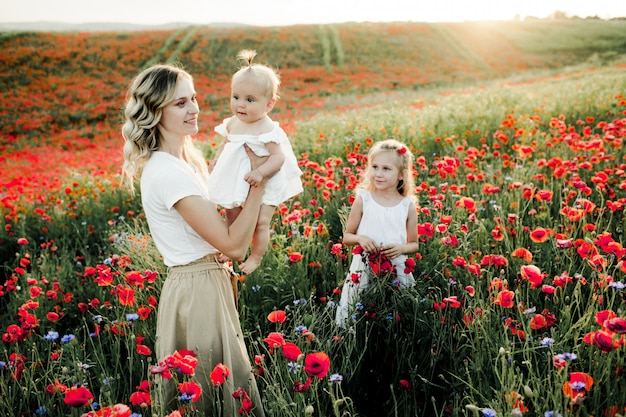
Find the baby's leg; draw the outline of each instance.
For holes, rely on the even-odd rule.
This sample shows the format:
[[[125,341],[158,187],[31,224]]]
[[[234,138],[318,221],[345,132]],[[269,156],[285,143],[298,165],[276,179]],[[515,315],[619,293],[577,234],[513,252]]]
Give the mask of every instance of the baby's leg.
[[[269,232],[270,223],[275,210],[275,206],[263,205],[261,207],[259,216],[253,236],[251,255],[242,263],[239,266],[242,272],[249,274],[258,268],[267,249],[270,237]]]
[[[226,219],[226,224],[229,226],[235,221],[242,209],[242,207],[236,207],[229,209],[225,209]],[[219,262],[226,262],[230,260],[228,257],[222,254],[219,254],[218,259]]]

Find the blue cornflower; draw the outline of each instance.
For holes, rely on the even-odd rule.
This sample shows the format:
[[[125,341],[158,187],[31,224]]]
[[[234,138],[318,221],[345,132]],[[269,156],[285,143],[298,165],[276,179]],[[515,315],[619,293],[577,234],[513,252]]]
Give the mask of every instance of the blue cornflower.
[[[103,264],[108,265],[112,263],[112,258],[108,257],[110,258],[105,259],[103,262]]]
[[[541,345],[544,346],[548,346],[548,347],[553,345],[554,341],[554,339],[548,337],[544,337],[541,341]]]
[[[577,355],[574,353],[572,353],[566,352],[561,354],[555,355],[559,358],[563,360],[570,360],[572,361],[577,359]]]
[[[339,374],[332,374],[331,376],[330,374],[329,380],[332,382],[340,382],[343,380],[343,376]]]
[[[255,285],[250,288],[254,291],[252,292],[258,292],[261,288],[261,286],[259,285]]]
[[[618,281],[613,281],[609,283],[609,286],[615,289],[620,290],[626,288],[626,284],[622,282]]]
[[[59,333],[55,331],[51,330],[45,335],[44,334],[44,339],[50,341],[54,341],[58,339],[59,337]]]
[[[334,308],[335,308],[337,304],[334,301],[330,300],[327,305],[329,306],[327,307]]]
[[[94,315],[92,318],[92,319],[95,323],[99,324],[101,323],[103,319],[102,315]]]
[[[362,311],[364,308],[363,304],[360,302],[358,302],[355,304],[355,308],[360,311]]]
[[[130,313],[126,314],[126,320],[129,321],[135,321],[139,319],[139,315],[136,313]]]
[[[390,314],[389,313],[386,317],[386,318],[387,321],[391,321],[393,318],[394,317]]]
[[[35,410],[35,414],[39,415],[43,415],[47,414],[47,411],[45,407],[44,406],[40,406]]]
[[[497,414],[495,410],[490,408],[483,408],[482,411],[484,416],[487,417],[496,417]]]
[[[193,399],[193,396],[190,395],[186,393],[184,393],[178,397],[182,401],[189,401]]]
[[[573,387],[571,388],[577,391],[581,391],[586,389],[586,383],[582,381],[578,381],[574,382],[570,382],[570,386]]]
[[[295,328],[295,331],[300,333],[309,329],[306,327],[308,326],[300,325]]]
[[[68,343],[72,342],[75,338],[76,337],[72,334],[66,334],[68,335],[64,335],[61,339],[61,342],[64,343]]]
[[[141,415],[143,414],[133,413],[129,416],[132,417],[144,417]]]
[[[289,362],[288,363],[289,371],[294,372],[292,373],[297,373],[297,372],[301,367],[301,365],[296,362],[291,361]]]
[[[544,417],[562,417],[562,414],[556,411],[547,411],[544,413]]]

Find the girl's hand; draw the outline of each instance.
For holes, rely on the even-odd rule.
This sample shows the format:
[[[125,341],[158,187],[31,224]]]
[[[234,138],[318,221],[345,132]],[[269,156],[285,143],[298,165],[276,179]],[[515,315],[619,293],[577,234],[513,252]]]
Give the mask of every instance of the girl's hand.
[[[370,238],[365,236],[360,236],[358,240],[358,244],[363,248],[364,252],[369,253],[375,253],[379,252],[380,249],[376,242]]]
[[[264,163],[268,158],[268,156],[265,156],[261,157],[256,155],[250,148],[247,144],[244,147],[248,156],[250,160],[251,165],[251,169],[254,170],[256,169]]]
[[[393,259],[403,254],[403,245],[395,244],[389,244],[391,245],[386,245],[381,248],[381,250],[382,254],[383,254],[390,259]]]

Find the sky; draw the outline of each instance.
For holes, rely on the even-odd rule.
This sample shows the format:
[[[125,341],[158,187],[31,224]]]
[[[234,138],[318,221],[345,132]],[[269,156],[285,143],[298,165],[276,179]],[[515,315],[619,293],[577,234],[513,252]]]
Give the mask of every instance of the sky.
[[[322,24],[326,23],[403,21],[424,22],[456,22],[470,20],[509,20],[518,16],[522,18],[529,16],[544,18],[558,10],[578,17],[597,16],[604,19],[626,16],[626,0],[423,0],[0,0],[0,22],[34,22],[41,21],[71,23],[115,22],[145,24],[186,23],[200,24],[223,23],[240,23],[259,26],[285,26],[299,24]]]

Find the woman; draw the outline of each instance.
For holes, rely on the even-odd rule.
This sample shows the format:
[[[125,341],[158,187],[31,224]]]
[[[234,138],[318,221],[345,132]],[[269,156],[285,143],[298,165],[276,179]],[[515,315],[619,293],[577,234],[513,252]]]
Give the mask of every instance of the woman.
[[[171,65],[155,65],[141,72],[133,81],[128,92],[122,133],[125,140],[123,175],[132,192],[134,179],[141,168],[141,198],[151,235],[169,270],[161,292],[157,318],[156,353],[158,361],[182,349],[193,350],[197,355],[196,379],[202,386],[204,415],[215,415],[215,405],[211,399],[212,386],[209,376],[216,364],[223,363],[231,372],[223,388],[222,415],[235,415],[240,406],[231,393],[242,387],[252,400],[252,415],[264,416],[263,409],[245,345],[233,294],[231,271],[217,261],[218,253],[239,261],[244,258],[258,218],[266,180],[251,188],[245,204],[237,220],[228,227],[210,200],[207,192],[208,170],[202,154],[192,143],[191,136],[197,133],[199,108],[191,75],[182,69]],[[176,406],[176,385],[174,379],[164,380],[162,406],[169,410]],[[248,151],[252,167],[258,167],[265,160]]]

